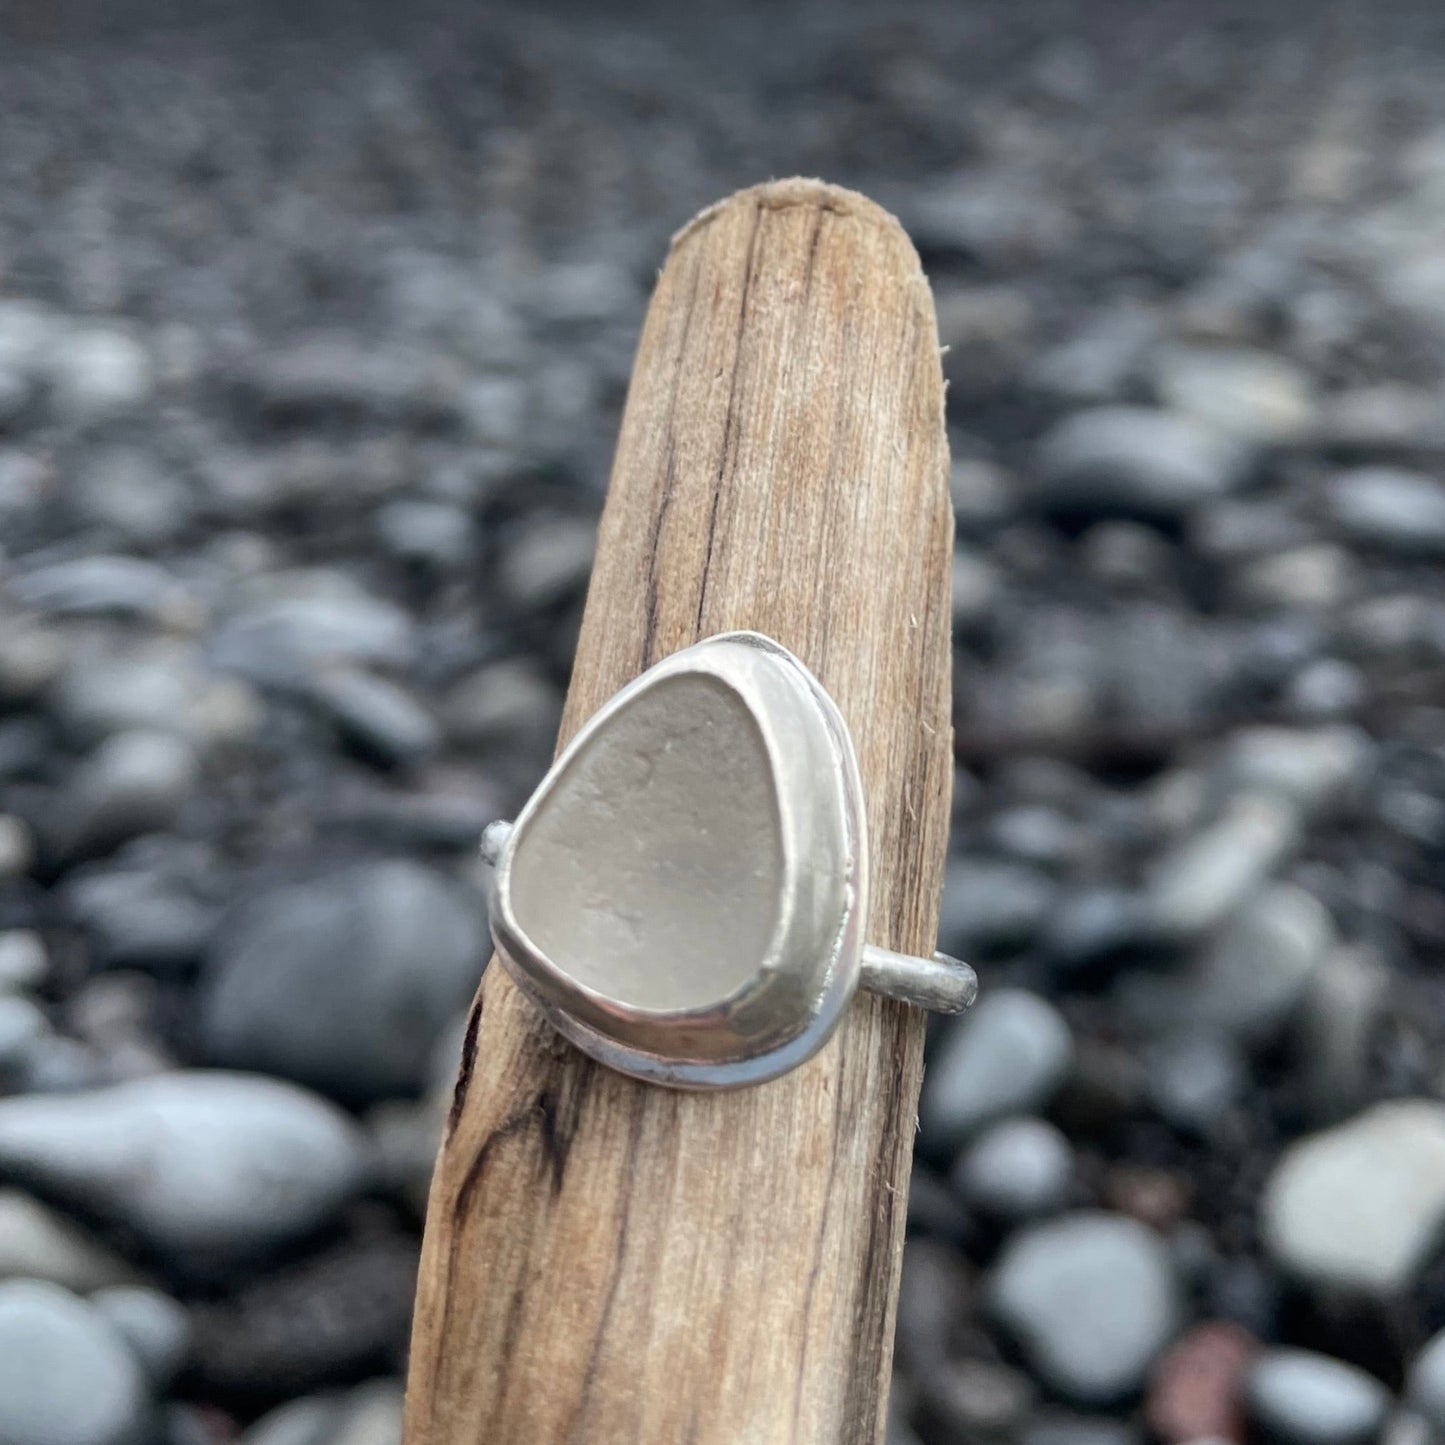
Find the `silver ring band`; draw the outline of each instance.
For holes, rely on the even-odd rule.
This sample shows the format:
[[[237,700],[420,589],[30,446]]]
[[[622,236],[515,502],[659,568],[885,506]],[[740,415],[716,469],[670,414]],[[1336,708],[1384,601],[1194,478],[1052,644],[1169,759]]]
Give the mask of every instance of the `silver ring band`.
[[[490,919],[498,960],[561,1033],[603,1063],[645,1080],[681,1087],[721,1088],[761,1082],[796,1066],[827,1042],[857,987],[932,1010],[956,1013],[974,1002],[978,984],[972,967],[940,953],[924,959],[863,943],[868,893],[867,829],[857,762],[846,726],[830,696],[797,658],[761,633],[730,633],[705,640],[652,667],[613,697],[569,743],[513,823],[495,822],[483,834],[482,854],[493,866]]]

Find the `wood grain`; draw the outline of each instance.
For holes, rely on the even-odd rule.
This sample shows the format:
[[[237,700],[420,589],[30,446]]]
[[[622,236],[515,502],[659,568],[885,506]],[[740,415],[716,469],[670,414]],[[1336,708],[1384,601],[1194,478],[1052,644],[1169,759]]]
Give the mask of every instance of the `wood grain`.
[[[860,995],[833,1041],[810,1063],[767,1086],[704,1096],[647,1087],[594,1065],[550,1032],[500,968],[490,968],[473,1009],[452,1112],[430,1198],[406,1406],[408,1445],[495,1445],[874,1441],[881,1436],[925,1022],[918,1011]],[[739,627],[765,631],[802,657],[836,699],[857,743],[869,814],[874,882],[868,941],[920,954],[932,950],[950,801],[950,554],[942,380],[932,300],[915,253],[896,221],[861,195],[797,179],[746,190],[699,216],[675,238],[647,314],[626,406],[559,745],[618,688],[654,662],[704,636]]]

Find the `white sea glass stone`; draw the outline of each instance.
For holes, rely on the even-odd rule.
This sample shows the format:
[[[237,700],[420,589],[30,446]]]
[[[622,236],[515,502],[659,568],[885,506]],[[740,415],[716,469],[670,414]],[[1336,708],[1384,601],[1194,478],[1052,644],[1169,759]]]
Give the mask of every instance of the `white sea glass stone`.
[[[710,638],[658,663],[612,698],[565,748],[507,835],[493,876],[492,929],[501,962],[567,1038],[608,1065],[653,1081],[697,1088],[756,1083],[794,1067],[827,1041],[858,981],[866,900],[866,833],[857,763],[846,728],[833,702],[797,657],[761,634],[738,632]]]

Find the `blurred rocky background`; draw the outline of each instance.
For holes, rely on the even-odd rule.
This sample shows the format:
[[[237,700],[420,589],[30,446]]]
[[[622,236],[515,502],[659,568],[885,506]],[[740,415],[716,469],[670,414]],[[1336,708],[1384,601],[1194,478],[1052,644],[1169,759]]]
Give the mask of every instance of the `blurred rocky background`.
[[[19,1445],[395,1445],[420,1214],[463,1009],[486,958],[476,834],[526,794],[549,757],[635,335],[668,234],[698,206],[765,176],[813,172],[866,189],[905,219],[933,280],[947,354],[955,555],[957,789],[941,942],[980,964],[984,1001],[932,1039],[899,1318],[893,1445],[1425,1444],[1445,1438],[1445,679],[1445,13],[1431,3],[980,0],[864,6],[199,5],[14,0],[0,8],[0,1441]]]

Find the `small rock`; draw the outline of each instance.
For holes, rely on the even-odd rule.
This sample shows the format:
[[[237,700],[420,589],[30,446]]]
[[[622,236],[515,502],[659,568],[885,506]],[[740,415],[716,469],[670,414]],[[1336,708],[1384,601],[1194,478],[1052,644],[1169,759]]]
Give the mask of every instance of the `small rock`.
[[[361,1131],[333,1106],[295,1086],[271,1079],[219,1072],[177,1071],[92,1092],[50,1097],[28,1096],[0,1100],[0,1173],[132,1230],[173,1263],[205,1269],[260,1254],[306,1234],[329,1218],[362,1185],[368,1164]]]
[[[1136,1220],[1162,1234],[1179,1226],[1188,1212],[1193,1199],[1193,1186],[1188,1176],[1180,1171],[1145,1165],[1119,1163],[1109,1169],[1103,1194],[1112,1210]]]
[[[77,852],[104,849],[136,835],[170,826],[197,786],[201,769],[195,750],[187,741],[168,733],[138,730],[115,735],[101,744],[76,768],[56,815],[65,852]]]
[[[1194,1327],[1161,1358],[1152,1373],[1145,1409],[1148,1426],[1164,1445],[1183,1445],[1211,1438],[1229,1442],[1245,1438],[1244,1387],[1249,1366],[1258,1349],[1258,1343],[1248,1331],[1228,1322],[1208,1322]]]
[[[184,1364],[190,1345],[190,1319],[184,1307],[158,1290],[140,1286],[121,1286],[99,1290],[90,1301],[132,1349],[155,1390],[164,1392]]]
[[[0,814],[0,881],[11,880],[24,876],[29,870],[34,860],[34,840],[30,828],[22,819],[8,814]],[[0,968],[0,977],[4,969]]]
[[[510,604],[524,614],[546,610],[579,596],[586,588],[596,549],[596,522],[586,518],[554,518],[532,525],[514,537],[500,559],[499,583]]]
[[[442,705],[442,721],[449,739],[460,746],[476,748],[525,745],[545,750],[555,739],[562,703],[556,687],[529,661],[511,657],[487,665],[456,683]]]
[[[304,686],[320,667],[342,663],[388,667],[404,666],[414,655],[414,629],[410,617],[397,605],[369,594],[343,574],[324,570],[271,576],[257,589],[260,595],[245,603],[217,629],[210,646],[213,665],[260,683],[289,687]]]
[[[1319,1123],[1341,1118],[1358,1106],[1368,1087],[1371,1064],[1371,1046],[1390,997],[1391,974],[1374,952],[1363,947],[1341,947],[1333,950],[1311,977],[1296,1024],[1293,1037],[1297,1070],[1311,1117]]]
[[[1046,1384],[1080,1404],[1106,1405],[1137,1392],[1155,1358],[1172,1337],[1182,1316],[1179,1289],[1167,1248],[1155,1233],[1134,1221],[1110,1214],[1085,1212],[1034,1226],[1013,1237],[994,1269],[988,1290],[993,1316],[1018,1343],[1030,1365]]]
[[[1245,1061],[1230,1036],[1207,1028],[1176,1029],[1149,1043],[1144,1052],[1144,1081],[1150,1101],[1159,1116],[1174,1127],[1188,1133],[1207,1134],[1243,1096],[1248,1079]]]
[[[1314,729],[1250,728],[1234,734],[1219,759],[1217,784],[1221,790],[1276,794],[1295,804],[1308,819],[1322,816],[1368,773],[1374,752],[1369,740],[1358,728],[1336,725]]]
[[[925,1080],[921,1110],[921,1128],[933,1147],[950,1151],[987,1124],[1010,1115],[1028,1113],[1047,1104],[1067,1074],[1074,1054],[1069,1027],[1054,1007],[1039,996],[1017,988],[987,992],[967,1017],[954,1024],[929,1066]]]
[[[1407,1374],[1405,1392],[1406,1401],[1436,1429],[1445,1430],[1445,1330],[1432,1337],[1411,1363]]]
[[[1076,413],[1063,420],[1042,440],[1038,460],[1043,503],[1054,513],[1087,519],[1121,515],[1151,521],[1176,522],[1197,505],[1226,495],[1246,478],[1249,454],[1236,443],[1192,418],[1166,411],[1131,407],[1106,407]]]
[[[180,478],[162,468],[151,455],[137,449],[106,449],[90,459],[77,478],[74,499],[82,520],[110,531],[123,543],[149,547],[173,540],[185,529],[192,515],[191,491]]]
[[[93,960],[99,967],[137,967],[164,974],[185,970],[201,958],[216,928],[218,908],[187,879],[158,868],[123,863],[119,866],[76,870],[63,892],[71,917],[84,928]]]
[[[50,1025],[43,1011],[30,1000],[20,996],[0,994],[0,1073],[9,1073],[23,1064],[30,1052],[32,1045],[50,1032]]]
[[[1376,1439],[1391,1404],[1390,1392],[1378,1380],[1353,1366],[1327,1356],[1299,1349],[1273,1348],[1260,1353],[1248,1373],[1247,1392],[1250,1418],[1283,1445],[1366,1445]]]
[[[1254,559],[1233,575],[1230,585],[1231,593],[1243,606],[1262,609],[1280,608],[1327,609],[1339,606],[1348,600],[1355,584],[1354,558],[1344,549],[1329,542],[1295,548]]]
[[[1090,572],[1104,582],[1119,587],[1145,587],[1171,575],[1174,554],[1169,542],[1153,529],[1134,522],[1120,520],[1097,523],[1089,528],[1080,541],[1081,560]]]
[[[1262,795],[1236,797],[1213,822],[1162,857],[1150,871],[1145,904],[1155,927],[1166,937],[1183,940],[1203,934],[1236,910],[1297,847],[1302,829],[1297,811],[1281,799]]]
[[[134,1445],[146,1429],[151,1408],[140,1368],[124,1343],[98,1311],[58,1285],[32,1280],[11,1280],[0,1284],[0,1437],[9,1445]]]
[[[1010,1438],[1026,1418],[1035,1396],[1034,1388],[1025,1376],[1007,1366],[987,1360],[946,1358],[921,1377],[915,1416],[921,1438],[927,1441],[958,1440],[993,1440]]]
[[[1193,959],[1184,984],[1185,1006],[1192,1021],[1218,1029],[1249,1044],[1260,1045],[1276,1039],[1298,1009],[1311,978],[1335,943],[1335,931],[1328,911],[1313,896],[1293,884],[1271,884],[1242,906]]]
[[[998,580],[996,572],[986,559],[974,552],[959,547],[954,553],[952,567],[952,613],[954,626],[961,631],[976,627],[987,619],[997,594]]]
[[[939,924],[940,946],[964,958],[983,952],[1011,949],[1027,941],[1042,922],[1051,901],[1052,888],[1046,876],[1030,865],[983,856],[959,856],[950,861],[945,877]]]
[[[49,959],[43,942],[38,934],[28,930],[0,930],[0,994],[31,992],[42,986],[49,973]]]
[[[88,1294],[103,1287],[128,1283],[136,1277],[131,1267],[74,1224],[20,1190],[0,1189],[0,1280],[21,1277],[48,1281],[80,1294]]]
[[[196,622],[196,607],[183,585],[159,564],[138,557],[119,555],[96,555],[43,565],[13,578],[9,586],[18,600],[36,611],[62,617],[114,616],[147,620],[166,626],[185,626]]]
[[[1445,486],[1430,476],[1392,468],[1370,467],[1347,472],[1333,479],[1326,498],[1331,517],[1348,539],[1402,556],[1427,558],[1445,555]]]
[[[403,1390],[400,1382],[376,1380],[345,1393],[325,1393],[291,1401],[270,1412],[244,1433],[238,1445],[401,1445]]]
[[[1022,1445],[1142,1445],[1140,1433],[1126,1422],[1093,1416],[1082,1417],[1051,1412],[1039,1417],[1027,1427],[1019,1438]]]
[[[413,861],[356,864],[311,881],[281,884],[242,906],[221,939],[201,1005],[201,1030],[209,1056],[220,1063],[278,1073],[354,1102],[417,1092],[424,1085],[430,1053],[440,1035],[474,992],[489,951],[482,911],[474,900],[443,875]]]
[[[376,518],[376,531],[383,545],[394,555],[406,562],[442,571],[461,566],[472,556],[476,543],[475,529],[468,514],[458,507],[442,502],[407,499],[390,502],[379,509]]]
[[[1407,1290],[1433,1253],[1445,1223],[1445,1105],[1416,1098],[1380,1104],[1347,1123],[1296,1142],[1283,1154],[1266,1187],[1262,1205],[1262,1228],[1268,1250],[1280,1269],[1310,1284],[1392,1298]]]
[[[316,678],[309,689],[312,699],[331,716],[343,736],[365,756],[387,767],[409,767],[424,761],[436,751],[440,741],[439,727],[414,695],[384,679],[356,670],[330,669]]]
[[[1055,1212],[1065,1204],[1072,1181],[1073,1157],[1069,1142],[1057,1128],[1043,1120],[1027,1117],[1001,1121],[982,1134],[961,1156],[951,1178],[967,1204],[985,1214],[1008,1221]]]
[[[47,358],[52,400],[64,418],[80,423],[98,421],[135,410],[150,398],[154,385],[153,363],[145,347],[129,333],[106,326],[76,327],[56,343]]]
[[[1306,721],[1316,721],[1348,717],[1358,712],[1368,699],[1369,685],[1363,672],[1353,664],[1338,658],[1324,657],[1307,664],[1289,682],[1284,692],[1285,706],[1291,716]]]
[[[1179,412],[1246,441],[1269,444],[1296,442],[1310,430],[1314,415],[1314,401],[1308,381],[1299,369],[1280,357],[1243,348],[1177,347],[1165,351],[1157,360],[1157,385],[1161,401]]]

